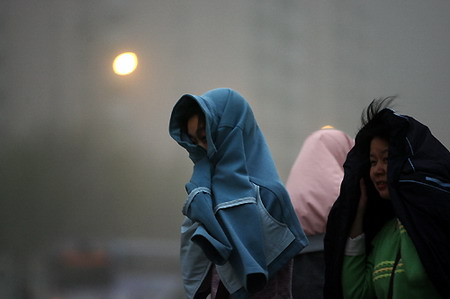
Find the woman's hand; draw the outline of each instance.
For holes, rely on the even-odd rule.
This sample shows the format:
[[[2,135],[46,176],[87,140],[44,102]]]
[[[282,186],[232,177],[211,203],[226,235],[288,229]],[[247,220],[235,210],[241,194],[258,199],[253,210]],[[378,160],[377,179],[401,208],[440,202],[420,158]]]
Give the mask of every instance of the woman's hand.
[[[360,235],[364,232],[363,229],[363,223],[364,215],[366,210],[368,197],[367,196],[366,186],[363,178],[361,178],[360,181],[360,193],[361,193],[356,216],[351,228],[350,233],[350,238],[354,238]]]

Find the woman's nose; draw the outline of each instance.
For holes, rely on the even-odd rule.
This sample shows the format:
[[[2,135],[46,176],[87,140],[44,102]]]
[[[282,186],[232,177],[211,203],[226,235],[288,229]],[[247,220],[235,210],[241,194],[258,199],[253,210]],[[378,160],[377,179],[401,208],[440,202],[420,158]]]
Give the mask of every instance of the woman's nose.
[[[382,163],[377,163],[375,171],[375,173],[380,174],[384,174],[386,171],[386,165]]]

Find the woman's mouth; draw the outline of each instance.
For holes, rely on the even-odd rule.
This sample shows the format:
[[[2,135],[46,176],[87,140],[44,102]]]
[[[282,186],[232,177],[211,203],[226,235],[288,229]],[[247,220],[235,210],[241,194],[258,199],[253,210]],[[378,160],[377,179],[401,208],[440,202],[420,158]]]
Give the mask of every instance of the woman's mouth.
[[[383,190],[387,188],[387,182],[385,181],[378,181],[380,182],[376,182],[376,185],[375,183],[377,189],[379,190]]]

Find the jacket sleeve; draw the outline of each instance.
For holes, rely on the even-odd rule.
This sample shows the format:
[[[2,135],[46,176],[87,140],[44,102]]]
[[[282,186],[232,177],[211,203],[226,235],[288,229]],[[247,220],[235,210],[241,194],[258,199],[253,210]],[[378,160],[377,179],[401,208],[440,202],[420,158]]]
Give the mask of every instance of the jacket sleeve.
[[[221,265],[225,263],[228,259],[231,251],[231,247],[226,236],[214,214],[210,187],[211,183],[211,164],[206,156],[194,165],[194,171],[190,182],[186,184],[186,190],[188,194],[188,198],[183,208],[183,214],[192,220],[201,224],[193,234],[191,240],[200,246],[205,254],[213,263]]]
[[[370,255],[368,258],[365,253],[365,238],[364,234],[356,238],[352,239],[348,239],[345,251],[345,255],[343,260],[342,275],[342,282],[343,298],[375,298],[372,281],[373,262]]]
[[[344,299],[349,298],[376,298],[374,292],[371,277],[371,267],[372,261],[367,261],[366,254],[354,256],[345,256],[344,259],[342,271],[342,281],[343,297]]]
[[[217,152],[214,173],[212,179],[215,203],[214,210],[227,235],[234,250],[231,257],[235,270],[240,276],[248,291],[253,292],[258,290],[264,286],[267,280],[267,263],[264,248],[264,237],[261,225],[260,216],[256,202],[256,190],[249,176],[246,161],[243,133],[239,127],[231,128],[226,127],[219,129],[218,135],[220,147]]]

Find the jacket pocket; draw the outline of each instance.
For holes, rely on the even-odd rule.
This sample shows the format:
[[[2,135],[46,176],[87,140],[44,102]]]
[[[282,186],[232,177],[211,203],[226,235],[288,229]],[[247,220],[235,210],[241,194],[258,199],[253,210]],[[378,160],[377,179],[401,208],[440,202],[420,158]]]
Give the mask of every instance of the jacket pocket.
[[[259,187],[257,187],[257,205],[260,216],[265,242],[264,243],[265,253],[267,264],[268,265],[272,263],[296,238],[287,225],[277,220],[273,217],[269,213],[261,200],[259,191]]]

